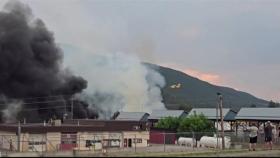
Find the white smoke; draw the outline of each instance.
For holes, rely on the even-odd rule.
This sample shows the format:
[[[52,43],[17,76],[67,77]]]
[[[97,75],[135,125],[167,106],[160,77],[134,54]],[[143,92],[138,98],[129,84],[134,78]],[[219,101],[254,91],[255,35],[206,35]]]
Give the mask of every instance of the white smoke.
[[[79,96],[83,100],[91,104],[90,106],[99,112],[102,119],[111,117],[115,111],[140,112],[150,112],[154,109],[163,109],[165,108],[163,103],[160,88],[164,87],[165,83],[164,77],[160,75],[157,71],[145,65],[135,56],[122,53],[116,53],[114,54],[92,55],[92,58],[82,59],[80,57],[80,62],[85,64],[79,70],[80,74],[88,81],[88,87],[84,93]]]
[[[13,123],[17,121],[17,118],[16,117],[19,112],[20,110],[21,112],[22,104],[23,102],[20,100],[7,100],[6,97],[0,96],[2,97],[0,97],[3,102],[5,102],[6,109],[2,110],[2,120],[6,123]]]

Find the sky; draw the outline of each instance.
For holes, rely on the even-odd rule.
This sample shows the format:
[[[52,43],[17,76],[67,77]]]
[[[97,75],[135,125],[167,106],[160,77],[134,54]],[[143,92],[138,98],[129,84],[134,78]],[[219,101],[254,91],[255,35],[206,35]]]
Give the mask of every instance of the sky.
[[[20,0],[30,6],[35,17],[43,20],[47,26],[54,34],[56,41],[64,49],[65,65],[71,67],[80,64],[78,59],[69,59],[72,53],[78,53],[85,58],[91,54],[110,53],[121,52],[138,56],[141,60],[164,66],[170,67],[214,84],[233,88],[239,90],[248,92],[258,97],[269,100],[280,101],[280,8],[280,0],[274,0],[39,0]],[[0,0],[0,8],[4,5],[7,0]]]

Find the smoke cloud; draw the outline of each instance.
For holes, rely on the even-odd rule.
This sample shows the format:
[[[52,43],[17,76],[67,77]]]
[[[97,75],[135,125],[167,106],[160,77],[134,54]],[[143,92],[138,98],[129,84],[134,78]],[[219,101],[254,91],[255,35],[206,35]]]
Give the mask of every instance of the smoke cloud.
[[[66,95],[70,96],[80,92],[87,87],[87,81],[81,77],[72,75],[70,71],[62,68],[63,55],[62,51],[55,42],[53,34],[46,27],[42,20],[34,18],[31,10],[28,6],[16,1],[9,1],[4,7],[3,11],[0,12],[0,94],[8,98],[8,100],[15,100],[24,101],[24,98],[30,98],[55,95]],[[22,104],[22,111],[30,120],[34,119],[30,116],[39,117],[35,118],[39,120],[43,117],[50,117],[50,111],[59,115],[61,110],[52,107],[59,103],[53,104],[35,104]],[[3,106],[3,101],[1,101],[1,109],[11,109],[10,102],[4,104],[7,106]],[[32,110],[32,115],[24,110],[30,107],[38,109],[33,111]],[[44,107],[49,107],[49,109],[41,110]],[[40,102],[47,100],[41,98]],[[64,96],[63,99],[67,99]]]
[[[79,52],[72,53],[65,56],[79,64],[68,64],[75,74],[78,74],[84,77],[73,75],[69,68],[63,68],[63,52],[55,41],[53,33],[49,31],[43,21],[34,17],[31,10],[28,6],[17,1],[9,1],[0,13],[0,96],[5,99],[0,100],[2,121],[11,122],[25,118],[27,122],[37,122],[45,120],[55,115],[57,118],[61,118],[67,113],[69,117],[72,103],[74,106],[74,118],[93,118],[108,119],[117,111],[127,111],[132,112],[137,111],[150,112],[154,109],[163,109],[164,105],[162,102],[161,89],[165,84],[165,80],[156,70],[156,68],[142,63],[137,56],[121,53],[88,54],[84,56]],[[71,100],[73,96],[75,100]]]
[[[130,55],[119,52],[112,54],[105,53],[103,54],[92,54],[91,57],[84,58],[80,57],[79,64],[80,63],[87,63],[87,65],[83,65],[80,67],[75,67],[76,73],[85,72],[81,74],[88,80],[94,82],[89,82],[88,87],[79,97],[80,99],[90,103],[89,107],[99,112],[100,118],[107,119],[116,111],[139,112],[141,111],[146,112],[150,112],[154,109],[165,109],[164,105],[162,102],[161,89],[165,84],[164,78],[156,71],[156,67],[152,67],[141,62],[137,56]],[[71,56],[68,58],[79,58],[79,57]]]
[[[0,99],[7,104],[7,108],[6,109],[2,111],[2,119],[3,119],[8,123],[12,123],[17,121],[17,118],[14,116],[17,116],[18,112],[20,112],[20,111],[22,107],[22,101],[16,100],[10,100],[8,101],[6,97],[2,96],[0,96]]]

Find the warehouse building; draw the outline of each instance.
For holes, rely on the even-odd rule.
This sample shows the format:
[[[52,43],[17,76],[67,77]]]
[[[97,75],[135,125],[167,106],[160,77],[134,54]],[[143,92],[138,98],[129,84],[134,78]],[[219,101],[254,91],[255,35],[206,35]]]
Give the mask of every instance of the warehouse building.
[[[174,117],[183,118],[187,116],[187,112],[186,112],[183,110],[153,110],[151,114],[148,119],[151,127],[150,130],[150,143],[157,144],[175,144],[176,138],[176,131],[174,131],[166,129],[161,129],[155,128],[156,123],[161,119],[168,117]]]
[[[263,122],[270,121],[279,123],[280,121],[280,108],[241,108],[236,117],[234,118],[238,121],[252,121]]]
[[[20,124],[22,125],[14,124],[0,124],[0,147],[1,149],[17,151],[47,151],[70,150],[75,148],[81,150],[100,150],[104,148],[115,148],[144,147],[148,147],[149,136],[149,132],[145,122],[133,121],[107,120],[109,121],[91,120],[65,120],[63,124],[58,121],[54,124]]]
[[[112,118],[114,120],[120,120],[135,121],[147,121],[149,116],[149,114],[144,112],[116,112]]]
[[[189,114],[186,111],[182,110],[154,110],[149,117],[148,120],[153,128],[157,122],[161,119],[168,117],[174,117],[183,118],[187,116]]]
[[[190,112],[188,116],[196,114],[199,115],[199,114],[203,114],[207,119],[215,121],[216,119],[220,120],[220,112],[219,108],[217,112],[217,109],[215,108],[193,108]],[[238,113],[228,108],[223,108],[223,115],[224,121],[235,121],[235,117],[237,114]],[[216,113],[218,112],[218,114]]]
[[[193,108],[190,112],[188,116],[194,115],[195,114],[200,115],[198,114],[203,114],[207,119],[212,121],[215,122],[220,121],[220,111],[218,108],[218,112],[216,108]],[[231,109],[227,108],[223,108],[223,118],[225,122],[224,127],[226,131],[232,131],[234,130],[234,126],[236,126],[235,118],[237,114],[237,112],[236,112]],[[220,126],[218,126],[219,131],[220,130]]]
[[[280,120],[280,108],[241,108],[236,117],[235,118],[237,123],[244,126],[244,122],[247,127],[249,123],[249,122],[253,122],[257,123],[258,127],[263,128],[264,128],[265,122],[270,121],[274,124],[274,125],[279,126]]]

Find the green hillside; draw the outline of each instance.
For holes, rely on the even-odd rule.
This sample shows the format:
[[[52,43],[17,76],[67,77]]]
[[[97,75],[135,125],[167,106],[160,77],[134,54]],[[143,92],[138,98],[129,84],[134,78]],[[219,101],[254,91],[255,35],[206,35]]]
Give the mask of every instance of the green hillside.
[[[158,67],[154,65],[148,64],[147,65],[157,69],[165,78],[166,82],[166,86],[162,89],[163,101],[168,109],[187,109],[191,107],[216,107],[218,101],[217,92],[222,93],[224,99],[223,102],[224,107],[229,107],[233,109],[237,110],[241,107],[249,107],[253,105],[260,107],[267,106],[268,102],[264,100],[255,97],[245,92],[238,91],[231,88],[213,85],[209,83],[190,76],[182,72],[174,70],[169,68],[163,67]]]

